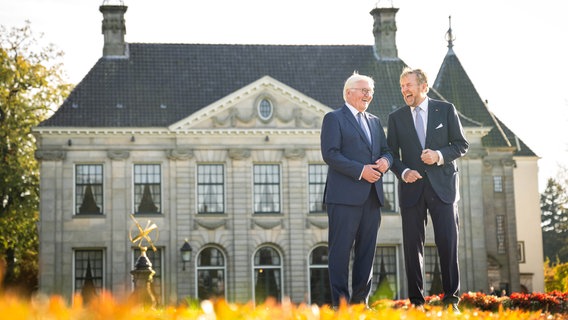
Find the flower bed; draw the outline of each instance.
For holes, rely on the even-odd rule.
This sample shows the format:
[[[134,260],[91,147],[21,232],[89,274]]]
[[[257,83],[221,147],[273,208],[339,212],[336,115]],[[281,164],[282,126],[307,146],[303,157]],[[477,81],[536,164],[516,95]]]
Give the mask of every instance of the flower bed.
[[[0,296],[0,319],[67,319],[71,320],[78,319],[150,319],[154,320],[169,319],[198,319],[202,320],[225,319],[249,319],[262,320],[299,319],[305,320],[318,319],[324,320],[339,319],[539,319],[553,320],[568,318],[568,293],[552,292],[547,294],[537,293],[526,294],[514,293],[509,297],[498,297],[477,293],[466,293],[462,295],[460,303],[461,314],[457,314],[441,305],[442,296],[428,296],[425,311],[413,308],[407,300],[380,300],[374,303],[369,310],[360,305],[349,306],[343,303],[337,311],[327,306],[320,307],[306,304],[294,304],[287,300],[279,303],[269,299],[264,304],[255,306],[251,303],[229,303],[223,300],[211,301],[207,300],[200,303],[186,303],[179,305],[153,309],[130,301],[118,302],[108,293],[104,293],[87,305],[83,304],[80,296],[75,297],[73,305],[68,305],[60,296],[43,297],[39,296],[27,301],[8,296]]]

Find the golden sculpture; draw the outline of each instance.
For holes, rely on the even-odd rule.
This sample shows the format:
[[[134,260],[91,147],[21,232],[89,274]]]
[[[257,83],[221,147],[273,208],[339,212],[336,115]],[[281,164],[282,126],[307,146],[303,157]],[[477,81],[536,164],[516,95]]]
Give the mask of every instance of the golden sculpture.
[[[157,225],[148,220],[145,228],[142,228],[138,221],[133,217],[135,216],[131,214],[130,216],[134,223],[130,230],[129,235],[130,241],[134,244],[138,243],[137,245],[140,249],[148,247],[143,245],[144,241],[151,247],[153,251],[157,250],[153,243],[151,236],[151,234],[155,234],[155,241],[157,241],[159,234]],[[135,225],[138,230],[138,234],[133,238],[133,230],[132,230]]]

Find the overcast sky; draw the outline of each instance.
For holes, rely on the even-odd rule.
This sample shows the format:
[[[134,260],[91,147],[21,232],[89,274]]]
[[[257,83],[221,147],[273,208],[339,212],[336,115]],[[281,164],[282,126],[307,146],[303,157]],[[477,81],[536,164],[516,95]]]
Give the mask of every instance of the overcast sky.
[[[281,1],[259,0],[209,0],[205,1],[183,0],[124,0],[128,9],[125,15],[127,33],[125,41],[140,43],[214,43],[237,44],[351,44],[372,45],[374,41],[372,33],[373,20],[369,12],[377,6],[397,6],[397,44],[399,57],[410,66],[424,69],[433,81],[448,49],[445,34],[449,27],[448,16],[452,17],[452,29],[455,37],[454,50],[482,99],[488,101],[489,109],[501,119],[539,156],[539,190],[543,190],[547,178],[557,175],[559,165],[568,166],[568,51],[566,43],[568,28],[568,2],[561,0],[519,1],[511,0],[401,0],[397,1],[355,0],[293,0]],[[28,19],[35,34],[43,33],[43,42],[54,44],[65,52],[64,65],[71,83],[78,83],[102,55],[103,39],[101,32],[102,15],[99,10],[102,0],[0,0],[0,24],[8,28],[23,26]]]

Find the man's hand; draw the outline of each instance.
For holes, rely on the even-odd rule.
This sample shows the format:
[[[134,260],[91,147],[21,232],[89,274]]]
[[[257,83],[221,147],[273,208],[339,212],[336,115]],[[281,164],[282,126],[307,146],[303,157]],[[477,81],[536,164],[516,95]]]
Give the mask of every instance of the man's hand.
[[[413,183],[419,179],[422,179],[422,177],[418,171],[414,170],[408,170],[405,174],[403,178],[406,183]]]
[[[378,172],[379,166],[375,164],[369,164],[364,166],[363,172],[362,174],[362,178],[371,183],[375,183],[376,182],[382,177],[382,174],[379,170]]]
[[[421,157],[422,162],[428,165],[430,165],[438,163],[439,159],[439,156],[437,152],[433,150],[428,149],[424,149],[422,152]]]
[[[384,157],[379,159],[374,163],[377,165],[378,165],[378,170],[382,173],[384,174],[389,168],[389,161],[385,158]]]

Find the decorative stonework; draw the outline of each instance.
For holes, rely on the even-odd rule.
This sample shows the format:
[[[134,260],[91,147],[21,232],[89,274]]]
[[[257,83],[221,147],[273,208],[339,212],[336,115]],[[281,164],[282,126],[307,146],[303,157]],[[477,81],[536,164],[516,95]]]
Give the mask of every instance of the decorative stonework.
[[[188,149],[171,149],[166,151],[166,155],[168,159],[173,160],[187,160],[191,158],[193,158],[194,155],[192,150]]]
[[[108,150],[107,153],[108,158],[109,158],[112,160],[124,160],[129,158],[130,154],[130,152],[126,150]]]
[[[312,226],[316,227],[320,229],[326,229],[329,227],[327,218],[323,219],[319,219],[315,218],[311,219],[312,218],[307,218],[306,221],[306,229],[310,229]]]
[[[466,154],[463,158],[464,159],[470,159],[474,160],[477,159],[481,159],[487,155],[487,153],[485,149],[483,148],[474,147],[470,147],[470,148]]]
[[[228,219],[209,220],[211,219],[195,219],[195,222],[194,229],[204,228],[208,230],[214,230],[219,228],[224,227],[224,229],[229,229]]]
[[[278,227],[284,228],[284,223],[283,219],[258,218],[253,218],[251,221],[251,228],[253,229],[257,226],[261,228],[266,230],[271,229]]]
[[[504,167],[516,167],[516,162],[514,160],[510,159],[502,159],[501,162]]]
[[[291,116],[287,118],[277,113],[277,119],[285,123],[294,122],[294,126],[297,128],[319,128],[318,117],[314,117],[310,118],[304,117],[303,112],[301,108],[294,108]]]
[[[305,157],[305,149],[299,148],[288,148],[284,150],[284,156],[289,159],[300,159]]]
[[[224,127],[229,126],[233,128],[236,127],[237,120],[242,123],[248,123],[253,120],[255,116],[255,112],[251,112],[251,114],[247,116],[241,116],[238,109],[233,107],[228,110],[228,114],[226,117],[222,118],[215,116],[211,118],[212,121],[215,127]]]
[[[233,149],[229,149],[228,153],[230,158],[234,160],[241,160],[249,158],[251,156],[251,152],[250,149],[236,148],[231,148]]]
[[[210,117],[214,127],[229,127],[233,128],[237,127],[239,123],[245,124],[249,124],[256,119],[258,119],[265,124],[268,121],[261,119],[255,109],[247,115],[241,115],[239,109],[234,107],[227,110],[227,114],[223,117],[218,116]],[[284,116],[278,112],[279,108],[274,107],[274,114],[272,118],[277,120],[284,124],[293,124],[295,128],[320,128],[319,117],[315,116],[310,117],[306,116],[301,108],[294,108],[289,116]]]
[[[65,159],[66,157],[66,151],[60,150],[37,150],[35,153],[35,157],[37,160],[46,161],[60,161]]]

